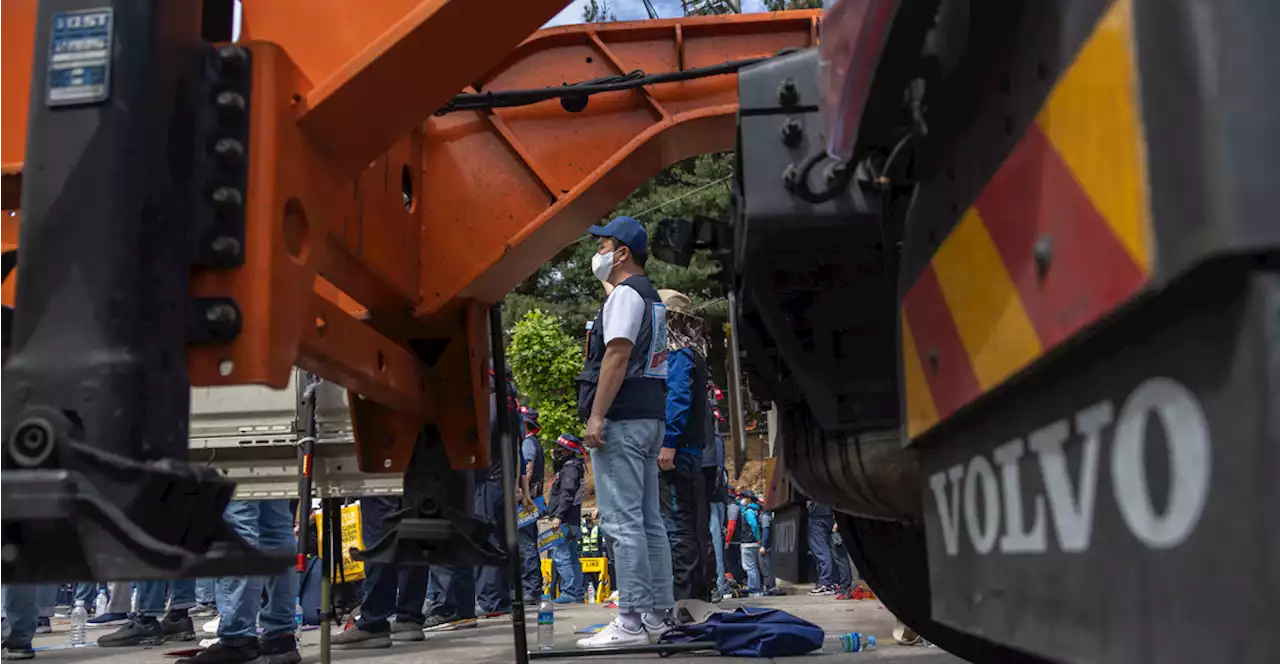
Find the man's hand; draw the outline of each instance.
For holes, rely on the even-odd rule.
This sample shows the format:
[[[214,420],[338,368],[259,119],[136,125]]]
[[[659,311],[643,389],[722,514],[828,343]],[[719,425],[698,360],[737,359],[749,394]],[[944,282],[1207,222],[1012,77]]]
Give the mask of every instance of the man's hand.
[[[553,518],[551,521],[551,528],[554,530],[560,528],[562,523],[559,518]]]
[[[762,546],[760,547],[759,548],[759,554],[763,556],[768,554],[766,547]]]
[[[530,513],[534,513],[537,511],[536,504],[531,500],[526,497],[524,498],[523,503],[526,512]]]
[[[667,471],[673,470],[675,467],[674,459],[675,459],[676,450],[673,448],[662,447],[658,456],[657,463],[660,470]]]
[[[589,448],[598,448],[604,445],[603,436],[603,432],[605,425],[604,417],[596,415],[592,415],[587,422],[584,444]]]

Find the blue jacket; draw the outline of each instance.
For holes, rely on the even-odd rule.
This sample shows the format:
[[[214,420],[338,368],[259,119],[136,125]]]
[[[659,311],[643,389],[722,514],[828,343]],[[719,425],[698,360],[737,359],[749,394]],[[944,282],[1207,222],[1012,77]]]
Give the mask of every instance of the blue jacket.
[[[697,380],[698,373],[693,351],[687,347],[669,352],[666,385],[666,400],[664,448],[673,448],[683,453],[702,455],[708,443],[709,425],[713,425],[705,391],[705,371],[703,369],[704,381]]]

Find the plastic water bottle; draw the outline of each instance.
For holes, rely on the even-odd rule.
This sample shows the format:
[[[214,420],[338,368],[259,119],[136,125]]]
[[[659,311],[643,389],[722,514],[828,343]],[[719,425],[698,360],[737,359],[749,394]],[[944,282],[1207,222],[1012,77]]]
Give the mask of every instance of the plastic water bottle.
[[[874,635],[866,635],[856,632],[841,634],[839,637],[843,651],[848,652],[872,651],[876,649],[877,641]]]
[[[554,607],[549,594],[543,594],[537,616],[537,650],[552,650],[554,646]]]
[[[597,604],[596,590],[593,582],[588,582],[588,585],[586,589],[586,600],[587,604]]]
[[[72,647],[82,647],[86,645],[87,641],[86,637],[88,614],[84,604],[84,600],[76,600],[74,608],[71,613],[71,624],[68,643]]]
[[[95,616],[101,616],[107,613],[109,602],[106,590],[104,589],[100,589],[95,600],[94,609]]]

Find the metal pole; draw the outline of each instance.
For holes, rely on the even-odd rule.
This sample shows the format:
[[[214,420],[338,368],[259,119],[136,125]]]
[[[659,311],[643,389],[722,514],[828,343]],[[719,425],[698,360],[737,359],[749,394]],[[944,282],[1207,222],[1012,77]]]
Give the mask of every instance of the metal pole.
[[[738,340],[739,333],[738,318],[735,293],[730,289],[727,296],[729,312],[730,336],[729,340],[730,368],[730,396],[735,442],[734,458],[735,466],[735,480],[740,478],[745,464],[747,446],[742,394],[743,388],[743,380],[741,368],[741,353]]]
[[[490,309],[490,326],[495,394],[496,428],[500,443],[501,470],[503,489],[504,528],[512,598],[512,619],[516,664],[527,664],[529,657],[522,586],[522,570],[515,517],[517,512],[515,497],[516,479],[511,471],[516,465],[512,440],[513,433],[509,429],[509,405],[507,394],[506,366],[502,322],[502,303],[497,303]]]
[[[320,584],[320,658],[321,664],[331,664],[331,623],[333,616],[333,608],[331,579],[341,563],[341,553],[342,549],[340,528],[335,528],[335,511],[340,510],[339,501],[333,498],[325,498],[322,502],[321,518],[323,538],[322,568],[323,572]]]
[[[297,441],[300,449],[299,468],[299,502],[296,516],[300,534],[297,544],[296,570],[300,575],[306,572],[307,538],[305,534],[310,528],[309,521],[313,479],[316,426],[315,412],[316,408],[316,392],[320,382],[319,378],[304,372],[301,376],[305,384],[301,398],[301,406],[300,413],[303,424],[303,436]]]

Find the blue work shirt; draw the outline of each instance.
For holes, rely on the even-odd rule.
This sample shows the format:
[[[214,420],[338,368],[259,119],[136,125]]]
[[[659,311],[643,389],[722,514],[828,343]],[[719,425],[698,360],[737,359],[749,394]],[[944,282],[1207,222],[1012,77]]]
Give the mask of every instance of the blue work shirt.
[[[666,382],[667,391],[666,398],[665,431],[663,447],[676,449],[682,453],[702,455],[704,445],[692,446],[684,446],[680,444],[690,424],[693,402],[695,398],[705,399],[705,386],[693,386],[694,366],[693,351],[687,347],[669,352]]]

